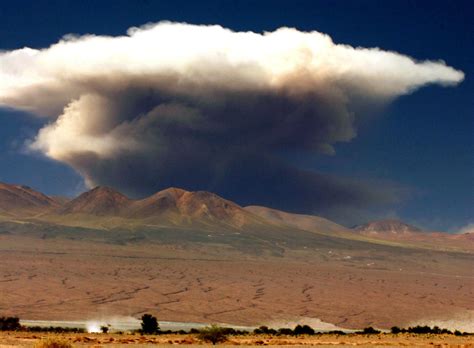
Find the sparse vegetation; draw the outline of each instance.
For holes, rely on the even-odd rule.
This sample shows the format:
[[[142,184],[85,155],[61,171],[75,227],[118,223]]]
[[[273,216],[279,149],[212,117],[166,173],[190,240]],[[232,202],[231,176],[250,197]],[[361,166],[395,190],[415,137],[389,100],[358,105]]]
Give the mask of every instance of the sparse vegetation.
[[[220,337],[220,333],[234,332],[235,336],[230,339],[228,344],[249,346],[266,345],[325,345],[329,342],[350,346],[399,346],[403,345],[410,346],[468,346],[472,341],[472,337],[458,331],[450,335],[432,335],[403,333],[399,336],[385,333],[374,335],[368,341],[366,336],[355,333],[344,333],[336,331],[300,336],[295,335],[280,337],[276,335],[269,334],[272,329],[268,328],[257,328],[265,333],[266,337],[252,334],[241,335],[239,331],[229,328],[217,327]],[[182,336],[177,331],[168,335],[153,335],[144,337],[136,332],[128,332],[120,335],[116,333],[98,334],[61,334],[51,333],[38,335],[23,330],[14,332],[0,332],[0,342],[10,346],[23,346],[28,341],[28,346],[42,348],[70,348],[72,343],[76,347],[127,346],[133,347],[138,346],[178,345],[199,344],[197,335],[186,334]],[[209,340],[203,341],[216,344],[224,341],[220,338],[214,341]],[[431,330],[437,331],[436,327]],[[46,341],[46,337],[51,338]]]
[[[141,323],[141,333],[146,334],[156,334],[160,332],[159,326],[158,323],[157,318],[150,314],[144,314],[141,318],[142,322]]]
[[[341,335],[346,335],[346,332],[339,330],[335,330],[324,332],[315,332],[314,329],[307,325],[297,325],[294,330],[287,328],[281,328],[277,330],[269,328],[266,326],[261,326],[253,331],[254,334],[283,335],[291,336],[306,335],[322,335],[326,334]],[[420,326],[410,327],[406,329],[395,326],[390,329],[392,334],[408,333],[417,334],[448,334],[462,336],[473,334],[462,332],[457,330],[453,332],[447,329],[442,329],[437,326],[432,328],[428,326]],[[381,334],[382,332],[372,327],[367,327],[360,331],[357,331],[356,334],[365,334],[370,335]]]
[[[277,334],[277,330],[273,329],[274,328],[269,328],[266,326],[260,326],[260,327],[254,330],[253,333],[256,334],[266,334],[275,335]]]
[[[56,338],[49,338],[39,341],[35,346],[35,348],[71,348],[73,347],[71,343],[65,340]]]
[[[346,335],[346,332],[339,330],[331,330],[333,331],[324,332],[327,334],[342,335]]]
[[[427,334],[432,333],[432,329],[428,326],[418,326],[411,328],[413,327],[408,328],[407,332],[411,333],[420,334]]]
[[[30,326],[28,327],[22,327],[21,329],[24,331],[34,332],[63,333],[85,333],[86,331],[85,329],[79,328],[58,327],[50,326],[51,327]]]
[[[315,334],[315,330],[309,326],[307,325],[297,325],[293,331],[294,331],[294,335],[313,335]]]
[[[0,317],[0,330],[3,331],[13,331],[21,329],[20,321],[18,317]]]
[[[470,333],[462,332],[461,332],[457,330],[453,332],[448,329],[444,328],[443,329],[436,326],[432,328],[428,326],[420,326],[410,327],[406,329],[404,328],[400,328],[395,326],[391,328],[391,333],[394,334],[406,333],[419,334],[442,334],[459,335],[457,336],[466,335],[471,335]]]
[[[277,330],[277,335],[293,335],[293,330],[289,328],[281,328]]]
[[[105,334],[109,332],[110,326],[108,325],[104,325],[100,327],[101,332]]]
[[[174,330],[161,331],[158,324],[157,318],[150,314],[144,314],[142,317],[141,330],[134,331],[143,334],[171,334],[178,335],[195,334],[199,340],[215,344],[227,341],[229,335],[236,336],[251,335],[250,332],[227,327],[220,327],[217,325],[211,325],[200,330],[196,329],[191,329],[187,332],[183,330]],[[379,338],[386,335],[373,327],[368,327],[354,333],[347,333],[340,330],[336,330],[324,332],[317,332],[308,325],[297,325],[294,329],[288,328],[281,328],[277,330],[266,326],[261,326],[253,331],[253,335],[258,335],[263,334],[271,336],[295,336],[306,335],[310,336],[339,335],[347,335],[348,338],[360,335],[380,335]],[[0,331],[39,332],[62,334],[66,333],[73,334],[80,334],[85,333],[85,329],[77,328],[55,327],[24,327],[20,325],[20,321],[18,317],[0,317]],[[436,326],[430,327],[425,325],[405,328],[394,326],[390,329],[391,334],[414,334],[422,336],[426,334],[461,336],[474,336],[474,333],[468,333],[457,330],[453,332],[447,329]],[[35,347],[40,348],[67,348],[72,347],[70,342],[54,338],[39,341]],[[110,333],[110,325],[104,325],[99,328],[105,334]]]
[[[204,328],[199,331],[198,338],[202,341],[211,343],[214,345],[218,343],[225,342],[227,339],[228,333],[228,329],[220,327],[216,325],[211,325],[211,326]]]
[[[307,325],[297,325],[293,330],[289,328],[281,328],[277,330],[270,328],[266,326],[261,326],[253,331],[254,334],[283,335],[289,336],[310,335],[321,334],[323,333],[318,333],[311,327]],[[342,331],[332,331],[326,333],[339,334],[346,334]]]
[[[391,333],[393,334],[397,334],[401,332],[401,329],[399,327],[395,326],[394,325],[391,329]]]
[[[369,327],[365,328],[360,332],[357,333],[366,334],[379,334],[382,332],[379,330],[375,329],[372,327]]]

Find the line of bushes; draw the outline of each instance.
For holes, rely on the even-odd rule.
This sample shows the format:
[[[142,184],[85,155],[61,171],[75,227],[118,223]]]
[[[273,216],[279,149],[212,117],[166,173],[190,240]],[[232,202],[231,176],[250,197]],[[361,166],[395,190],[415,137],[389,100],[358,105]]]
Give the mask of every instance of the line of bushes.
[[[315,335],[334,334],[343,335],[347,334],[346,332],[339,330],[320,332],[315,332],[314,329],[307,325],[298,325],[293,330],[289,328],[272,329],[265,326],[261,326],[253,331],[254,334],[284,335],[290,335],[294,336],[303,335]],[[391,328],[391,333],[394,334],[404,333],[421,334],[448,334],[460,336],[474,335],[473,333],[462,332],[458,330],[454,331],[454,332],[447,329],[442,329],[437,326],[432,328],[428,326],[418,326],[406,328],[400,328],[395,326]],[[382,332],[372,327],[367,327],[362,330],[351,333],[352,334],[362,334],[366,335],[375,334],[379,334]]]
[[[314,329],[307,325],[297,325],[294,329],[288,328],[283,328],[277,329],[269,328],[266,326],[261,326],[253,331],[254,334],[263,334],[280,336],[284,335],[288,336],[311,335],[319,335],[330,334],[345,335],[346,332],[340,330],[336,330],[321,332],[316,332]],[[381,332],[370,327],[363,330],[357,333],[371,334],[369,333],[379,333]]]
[[[44,327],[38,326],[29,326],[27,327],[22,327],[23,332],[24,331],[33,332],[41,332],[62,333],[86,333],[86,330],[82,328],[57,327],[55,326]]]
[[[391,328],[391,333],[396,334],[402,333],[423,334],[449,334],[458,336],[462,336],[473,335],[473,334],[456,330],[454,332],[444,328],[443,329],[436,326],[432,328],[428,326],[418,326],[406,328],[400,328],[395,326]]]
[[[0,331],[18,331],[41,332],[66,333],[84,333],[85,331],[84,329],[78,328],[56,327],[52,326],[48,327],[32,326],[26,327],[21,325],[19,317],[0,317]]]
[[[293,330],[289,328],[283,328],[277,329],[269,328],[266,326],[261,326],[253,331],[254,334],[259,334],[282,335],[302,335],[304,334],[311,335],[315,334],[315,330],[309,326],[307,325],[297,325]]]
[[[250,332],[226,327],[221,327],[214,325],[201,329],[192,329],[188,331],[182,330],[175,331],[171,330],[161,331],[156,317],[149,314],[142,315],[141,329],[136,331],[142,334],[196,334],[203,337],[214,336],[225,337],[229,336],[250,334]],[[80,328],[54,327],[55,326],[45,327],[36,326],[32,327],[27,327],[21,326],[20,321],[18,317],[0,317],[0,331],[19,331],[65,333],[85,333],[86,329]],[[344,335],[348,333],[340,330],[336,330],[323,332],[317,332],[308,325],[297,325],[294,329],[288,328],[273,329],[266,326],[261,326],[253,331],[253,334],[263,334],[280,336],[283,335],[297,336],[302,335],[320,335],[331,334]],[[433,328],[428,326],[419,326],[404,328],[400,328],[395,326],[390,329],[392,334],[408,333],[415,334],[449,334],[459,336],[463,336],[474,335],[473,333],[462,332],[458,330],[452,331],[434,326]],[[382,332],[372,327],[367,327],[360,331],[354,332],[354,334],[379,334]],[[106,333],[109,330],[101,330]]]

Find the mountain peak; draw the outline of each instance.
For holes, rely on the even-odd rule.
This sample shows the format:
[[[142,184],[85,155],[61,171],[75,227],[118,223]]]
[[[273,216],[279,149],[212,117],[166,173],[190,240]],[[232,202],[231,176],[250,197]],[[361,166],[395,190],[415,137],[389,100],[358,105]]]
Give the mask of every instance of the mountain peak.
[[[423,231],[419,228],[408,224],[400,220],[394,219],[384,219],[370,222],[362,225],[356,226],[354,229],[359,232],[364,234],[377,234],[381,233],[402,234],[418,233]]]
[[[205,191],[187,191],[179,188],[171,187],[170,188],[160,191],[151,196],[141,200],[136,201],[130,206],[129,215],[135,217],[146,218],[156,216],[164,217],[165,215],[169,217],[172,215],[186,218],[201,219],[201,218],[223,220],[234,219],[239,212],[245,214],[241,207],[213,193]]]
[[[212,216],[221,219],[226,219],[234,215],[238,211],[244,210],[235,203],[227,200],[213,193],[206,191],[196,191],[194,192],[187,192],[179,199],[179,208],[181,212],[189,215],[202,216]]]
[[[63,214],[88,214],[100,216],[118,214],[125,206],[129,204],[130,199],[121,193],[109,187],[103,186],[99,186],[82,194],[64,205],[60,212]]]

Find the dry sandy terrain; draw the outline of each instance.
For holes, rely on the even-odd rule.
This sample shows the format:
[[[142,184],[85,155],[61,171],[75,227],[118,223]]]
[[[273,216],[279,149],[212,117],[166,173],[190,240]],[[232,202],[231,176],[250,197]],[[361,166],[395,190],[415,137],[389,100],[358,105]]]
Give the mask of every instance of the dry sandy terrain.
[[[221,347],[239,345],[243,345],[252,347],[266,345],[292,346],[290,347],[313,345],[320,347],[399,347],[446,347],[470,348],[474,347],[474,338],[449,335],[412,335],[408,334],[396,335],[389,334],[375,335],[354,335],[332,335],[297,337],[275,336],[231,336],[227,342],[220,345]],[[198,346],[203,347],[202,343],[193,335],[172,335],[152,336],[105,334],[66,334],[60,335],[52,334],[11,333],[0,333],[0,348],[15,347],[33,347],[40,340],[49,337],[59,337],[70,342],[76,347],[121,347],[136,346],[143,347],[160,346],[165,347],[170,345],[182,344],[188,347]]]
[[[316,318],[343,328],[406,326],[416,321],[459,319],[472,326],[472,314],[474,310],[474,292],[473,255],[422,250],[382,247],[371,250],[345,249],[287,250],[282,257],[243,254],[226,246],[209,244],[177,247],[158,244],[113,245],[102,243],[48,239],[44,240],[0,234],[0,315],[18,315],[21,319],[58,320],[82,320],[120,316],[138,317],[144,313],[153,313],[160,320],[187,322],[211,322],[247,325],[273,324],[279,327],[303,320],[317,327]]]

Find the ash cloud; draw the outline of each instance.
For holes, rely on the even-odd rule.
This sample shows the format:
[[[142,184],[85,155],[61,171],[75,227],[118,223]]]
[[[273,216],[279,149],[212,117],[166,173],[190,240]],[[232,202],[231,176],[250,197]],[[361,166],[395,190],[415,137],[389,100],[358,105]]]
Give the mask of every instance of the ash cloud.
[[[464,226],[459,229],[456,233],[460,234],[473,233],[474,233],[474,222],[471,222]]]
[[[82,175],[89,186],[110,185],[135,196],[148,194],[169,186],[210,190],[243,204],[264,204],[293,211],[333,214],[353,208],[364,209],[376,204],[391,204],[401,197],[401,190],[391,184],[376,189],[364,183],[305,171],[291,165],[280,154],[284,151],[334,153],[334,143],[351,141],[357,134],[357,122],[376,106],[383,105],[402,95],[408,94],[427,84],[455,85],[464,79],[464,74],[440,61],[416,61],[409,57],[377,48],[358,48],[334,43],[329,36],[318,32],[302,32],[288,27],[265,33],[237,32],[218,26],[200,26],[181,23],[161,22],[130,29],[125,36],[113,37],[89,35],[77,37],[70,34],[51,47],[39,50],[27,48],[0,53],[0,106],[24,110],[49,119],[49,123],[31,140],[29,147],[53,159],[70,165]]]

